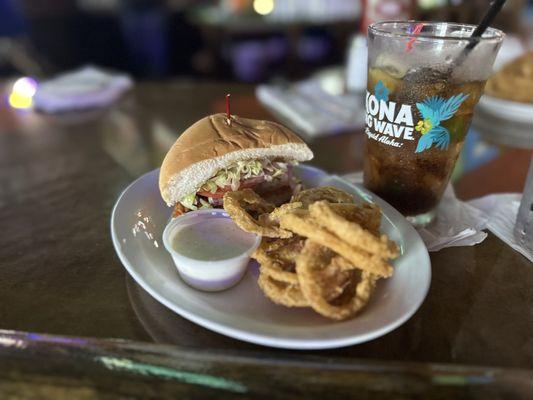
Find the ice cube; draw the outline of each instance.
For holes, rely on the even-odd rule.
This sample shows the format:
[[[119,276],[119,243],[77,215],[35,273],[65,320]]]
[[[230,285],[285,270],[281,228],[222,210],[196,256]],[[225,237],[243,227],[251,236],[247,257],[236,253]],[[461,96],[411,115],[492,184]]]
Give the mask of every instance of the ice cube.
[[[373,68],[378,68],[386,72],[386,73],[394,78],[401,78],[406,73],[407,69],[405,63],[392,57],[388,54],[382,52],[377,58],[374,64]]]
[[[370,68],[368,75],[368,86],[373,90],[380,80],[388,90],[390,95],[394,93],[400,81],[399,79],[393,77],[385,72],[384,70],[380,69]]]

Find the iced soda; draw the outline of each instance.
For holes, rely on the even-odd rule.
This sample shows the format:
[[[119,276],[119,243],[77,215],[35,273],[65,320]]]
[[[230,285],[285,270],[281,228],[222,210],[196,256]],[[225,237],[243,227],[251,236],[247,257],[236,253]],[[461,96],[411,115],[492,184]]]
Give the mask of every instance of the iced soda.
[[[485,64],[475,69],[468,65],[454,66],[453,59],[462,47],[460,38],[431,37],[435,30],[442,33],[445,29],[435,29],[437,24],[424,24],[430,29],[425,34],[423,30],[410,51],[408,44],[412,39],[409,34],[409,26],[416,22],[385,22],[370,26],[368,86],[366,97],[366,147],[364,165],[364,185],[391,204],[406,216],[415,218],[413,222],[419,225],[427,224],[432,218],[434,210],[440,200],[452,173],[470,125],[474,109],[481,95],[490,71]],[[494,59],[495,51],[482,53],[481,42],[474,48],[475,54],[463,64],[481,58],[491,65]],[[495,41],[494,45],[497,51],[500,41]],[[444,24],[453,27],[463,26],[458,24]],[[420,222],[415,219],[420,216],[425,216]],[[384,37],[379,36],[384,31]]]

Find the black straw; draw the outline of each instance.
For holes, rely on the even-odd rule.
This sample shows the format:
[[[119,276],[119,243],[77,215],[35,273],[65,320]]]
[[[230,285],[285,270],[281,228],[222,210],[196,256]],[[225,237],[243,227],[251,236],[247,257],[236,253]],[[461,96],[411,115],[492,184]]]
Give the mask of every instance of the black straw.
[[[471,50],[476,46],[480,38],[492,22],[503,6],[506,0],[495,0],[491,5],[481,21],[476,28],[470,37],[471,39],[470,41],[461,52],[457,58],[455,64],[455,68],[461,65],[464,61],[468,55]]]
[[[490,25],[503,6],[507,0],[495,0],[491,5],[481,21],[476,28],[472,34],[470,43],[466,46],[460,58],[462,61],[469,51],[473,49],[479,41],[479,39]]]

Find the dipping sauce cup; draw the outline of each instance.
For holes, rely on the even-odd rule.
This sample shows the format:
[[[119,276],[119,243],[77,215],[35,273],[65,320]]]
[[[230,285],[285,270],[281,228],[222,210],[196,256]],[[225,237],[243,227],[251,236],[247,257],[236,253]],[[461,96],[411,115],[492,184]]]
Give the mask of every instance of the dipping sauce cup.
[[[192,211],[170,221],[163,233],[164,246],[171,255],[181,277],[186,283],[195,288],[205,291],[220,291],[231,287],[240,281],[246,271],[251,256],[261,242],[261,237],[257,235],[243,231],[238,227],[223,209],[207,209],[203,210]]]

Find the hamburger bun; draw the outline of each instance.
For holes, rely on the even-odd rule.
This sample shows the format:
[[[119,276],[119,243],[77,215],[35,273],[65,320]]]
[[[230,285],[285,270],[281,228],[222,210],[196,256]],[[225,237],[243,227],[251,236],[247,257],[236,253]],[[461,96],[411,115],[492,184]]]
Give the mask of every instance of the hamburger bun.
[[[171,148],[165,157],[161,167],[159,178],[159,186],[162,197],[169,206],[176,204],[183,197],[198,190],[205,182],[219,171],[240,160],[266,159],[303,162],[313,158],[313,153],[303,141],[297,135],[287,128],[275,122],[243,118],[236,116],[232,116],[231,125],[228,124],[226,114],[219,113],[201,119],[184,131]]]

